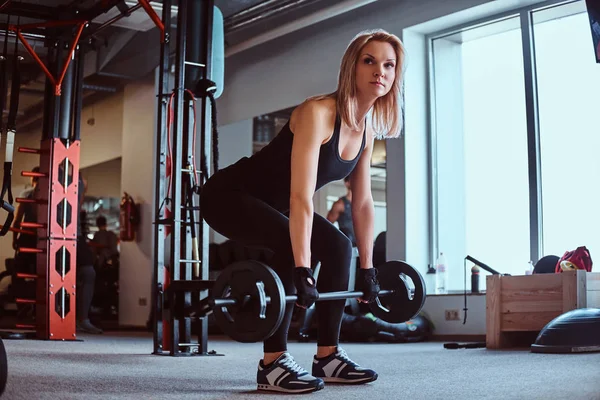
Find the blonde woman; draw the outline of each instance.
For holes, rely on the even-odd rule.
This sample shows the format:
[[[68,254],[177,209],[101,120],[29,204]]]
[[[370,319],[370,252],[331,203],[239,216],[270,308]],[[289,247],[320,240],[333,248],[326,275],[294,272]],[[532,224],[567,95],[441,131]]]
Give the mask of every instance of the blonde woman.
[[[373,302],[380,290],[372,260],[374,233],[374,208],[371,190],[370,162],[373,149],[374,137],[398,137],[401,129],[401,89],[405,54],[402,43],[396,36],[381,30],[361,32],[351,41],[342,59],[337,90],[330,94],[309,98],[294,110],[288,122],[271,142],[258,153],[214,174],[205,185],[201,197],[202,215],[214,230],[231,239],[250,245],[269,247],[275,254],[271,266],[281,278],[287,294],[298,294],[297,306],[308,308],[318,299],[318,292],[347,291],[352,248],[350,240],[326,219],[313,212],[313,194],[326,184],[349,176],[353,190],[352,215],[361,267],[357,275],[356,290],[364,292],[363,302]],[[287,304],[285,317],[279,329],[264,342],[264,358],[259,361],[257,377],[258,389],[292,393],[304,393],[322,389],[325,381],[355,384],[377,380],[376,372],[357,365],[339,345],[339,335],[345,300],[316,302],[318,328],[317,351],[310,374],[297,364],[287,350],[287,337],[294,304]],[[311,257],[321,262],[319,278],[316,284],[310,268]]]

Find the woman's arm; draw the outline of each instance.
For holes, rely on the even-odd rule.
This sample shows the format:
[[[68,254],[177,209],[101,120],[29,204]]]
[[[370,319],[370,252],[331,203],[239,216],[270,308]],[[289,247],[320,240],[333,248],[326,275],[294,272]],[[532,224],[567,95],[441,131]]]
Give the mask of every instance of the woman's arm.
[[[328,118],[328,108],[316,101],[310,101],[299,106],[292,115],[294,136],[292,148],[291,165],[290,210],[289,218],[290,226],[290,235],[296,267],[305,267],[310,268],[311,262],[310,246],[313,220],[313,200],[316,184],[320,146],[329,135],[327,130]]]
[[[366,146],[350,178],[352,190],[352,199],[351,206],[354,231],[359,255],[361,268],[373,268],[372,258],[374,237],[374,206],[371,189],[371,177],[370,172],[371,160],[373,149],[373,133],[371,127],[367,128]]]

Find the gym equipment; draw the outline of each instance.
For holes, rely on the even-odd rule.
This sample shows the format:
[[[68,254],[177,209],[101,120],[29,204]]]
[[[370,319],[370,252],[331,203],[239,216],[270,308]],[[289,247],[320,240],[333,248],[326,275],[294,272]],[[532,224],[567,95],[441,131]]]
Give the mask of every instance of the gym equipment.
[[[432,326],[430,321],[422,315],[418,315],[405,322],[397,323],[392,323],[386,322],[380,319],[375,319],[374,322],[378,330],[376,340],[391,343],[417,342],[426,340],[431,336],[432,330]]]
[[[445,349],[462,349],[460,348],[469,349],[483,348],[487,347],[485,342],[463,343],[449,342],[451,343],[445,343],[444,346]]]
[[[600,352],[600,309],[596,308],[582,308],[569,311],[555,318],[546,325],[539,333],[535,341],[531,346],[531,352],[536,353],[571,353],[594,352]]]
[[[220,274],[213,287],[212,294],[224,297],[212,301],[212,310],[217,323],[224,333],[237,341],[244,342],[257,342],[272,335],[280,325],[285,313],[286,300],[284,287],[274,271],[263,264],[253,261],[237,262],[228,267]],[[258,302],[251,299],[258,297]],[[271,297],[266,298],[267,292]]]
[[[554,255],[548,255],[543,257],[535,264],[533,274],[549,273],[555,273],[555,267],[561,257]]]
[[[426,297],[426,286],[423,278],[419,272],[408,264],[401,261],[389,261],[378,266],[378,278],[382,290],[381,291],[378,298],[374,303],[370,303],[370,310],[377,318],[390,323],[399,323],[407,321],[416,316],[422,310]],[[410,280],[414,286],[412,288]]]
[[[8,367],[7,356],[5,348],[2,339],[0,339],[0,397],[4,392],[7,381],[7,371]]]
[[[510,276],[510,274],[503,274],[497,271],[480,261],[474,258],[469,255],[467,255],[464,259],[470,261],[479,267],[494,275],[499,275]]]
[[[14,214],[15,208],[13,204],[14,199],[11,188],[12,184],[12,168],[18,106],[20,89],[20,62],[23,58],[18,55],[18,42],[15,40],[15,48],[11,84],[12,82],[11,91],[10,105],[6,129],[6,144],[2,186],[0,196],[0,207],[6,211],[7,215],[3,225],[0,231],[0,236],[5,236],[10,228],[14,219]],[[6,31],[3,60],[0,66],[1,81],[0,86],[2,100],[1,101],[0,113],[4,112],[4,91],[6,84],[5,62],[7,54],[7,45],[8,31]],[[0,115],[0,136],[3,129],[2,124],[3,116]],[[6,194],[7,200],[4,199]]]
[[[372,313],[368,313],[364,315],[355,315],[343,314],[340,336],[340,340],[350,342],[373,342],[400,343],[417,342],[426,340],[430,337],[432,329],[431,324],[425,317],[419,315],[405,322],[399,323],[389,323],[377,318]]]
[[[579,246],[574,250],[565,252],[556,265],[555,269],[555,273],[559,273],[567,271],[580,269],[584,270],[588,272],[592,272],[593,262],[589,251],[586,246]]]
[[[197,1],[185,0],[163,0],[162,5],[162,19],[149,7],[145,7],[162,32],[158,78],[157,127],[154,198],[156,206],[154,210],[153,299],[151,323],[154,331],[153,354],[174,356],[185,355],[216,355],[208,347],[208,315],[200,308],[201,317],[192,321],[185,313],[186,309],[208,306],[208,289],[213,288],[215,282],[209,279],[209,227],[199,214],[198,197],[200,189],[212,173],[211,164],[218,166],[218,154],[214,151],[216,147],[216,111],[213,100],[219,96],[223,88],[223,68],[224,52],[223,15],[214,5],[214,0]],[[175,2],[177,6],[176,22],[170,10]],[[192,332],[197,333],[197,343],[192,338]]]
[[[297,295],[286,295],[280,279],[271,268],[259,262],[250,260],[236,263],[226,268],[218,277],[213,287],[209,303],[218,325],[233,339],[242,342],[255,342],[264,340],[274,333],[279,326],[284,316],[286,303],[296,302]],[[407,321],[417,315],[423,306],[426,294],[424,281],[420,273],[409,265],[401,261],[390,261],[377,267],[381,289],[377,301],[370,304],[371,312],[377,317],[387,322],[398,323]],[[364,293],[357,291],[339,291],[341,292],[320,293],[318,302],[362,297]]]
[[[478,260],[469,255],[467,255],[464,260],[464,265],[463,269],[464,275],[464,307],[463,309],[464,313],[463,324],[465,324],[467,320],[468,309],[467,302],[467,289],[466,285],[467,279],[466,274],[467,276],[467,269],[466,262],[469,261],[476,265],[478,267],[494,275],[499,275],[510,276],[510,274],[502,274],[489,266]],[[475,282],[472,281],[472,289]],[[477,278],[477,287],[478,285],[478,276]]]
[[[44,93],[44,123],[40,148],[18,147],[19,152],[37,156],[39,171],[22,171],[20,176],[38,178],[39,182],[31,199],[16,199],[17,203],[27,203],[40,205],[40,213],[45,213],[47,217],[35,222],[21,222],[21,228],[35,230],[40,240],[29,246],[19,246],[19,253],[34,255],[37,260],[36,274],[32,274],[27,278],[35,280],[36,287],[35,296],[20,300],[27,304],[37,304],[35,324],[18,324],[20,329],[36,330],[36,338],[50,340],[75,340],[75,299],[71,290],[76,284],[76,273],[75,262],[78,207],[79,142],[80,136],[79,122],[82,104],[83,66],[83,55],[86,49],[85,45],[77,46],[82,32],[87,25],[87,21],[70,19],[57,22],[62,28],[57,30],[47,29],[47,17],[40,16],[44,22],[7,27],[19,38],[14,44],[20,43],[46,76],[46,89]],[[56,51],[45,63],[26,39],[31,29],[36,29],[45,40],[54,44]],[[8,130],[16,133],[16,109],[13,118],[9,112]],[[20,77],[12,77],[15,88]],[[36,10],[31,9],[30,17],[35,18]],[[15,9],[19,16],[23,16],[21,9]],[[15,63],[21,59],[15,53]],[[56,187],[61,190],[49,190]]]

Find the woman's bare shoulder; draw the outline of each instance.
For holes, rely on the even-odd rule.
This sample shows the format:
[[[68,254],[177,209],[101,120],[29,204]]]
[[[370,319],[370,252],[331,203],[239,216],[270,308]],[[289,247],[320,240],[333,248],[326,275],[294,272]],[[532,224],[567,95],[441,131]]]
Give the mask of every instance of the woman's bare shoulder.
[[[335,99],[329,98],[323,99],[308,99],[294,109],[290,118],[290,126],[294,132],[296,127],[317,127],[328,128],[332,121],[335,121],[336,109],[336,104]]]

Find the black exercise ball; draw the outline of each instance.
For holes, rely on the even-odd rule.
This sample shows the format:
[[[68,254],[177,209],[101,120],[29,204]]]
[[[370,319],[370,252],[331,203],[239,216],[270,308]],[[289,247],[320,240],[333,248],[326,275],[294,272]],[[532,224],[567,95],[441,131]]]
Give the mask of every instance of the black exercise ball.
[[[600,308],[582,308],[569,311],[555,318],[546,325],[539,333],[535,341],[531,346],[531,351],[535,353],[571,353],[594,352],[600,352]]]
[[[555,273],[555,267],[559,260],[559,257],[554,255],[549,255],[542,258],[535,264],[533,274],[547,273]]]
[[[5,348],[1,338],[0,339],[0,396],[3,394],[6,386],[7,380],[7,371],[8,367],[7,362],[7,356]]]

